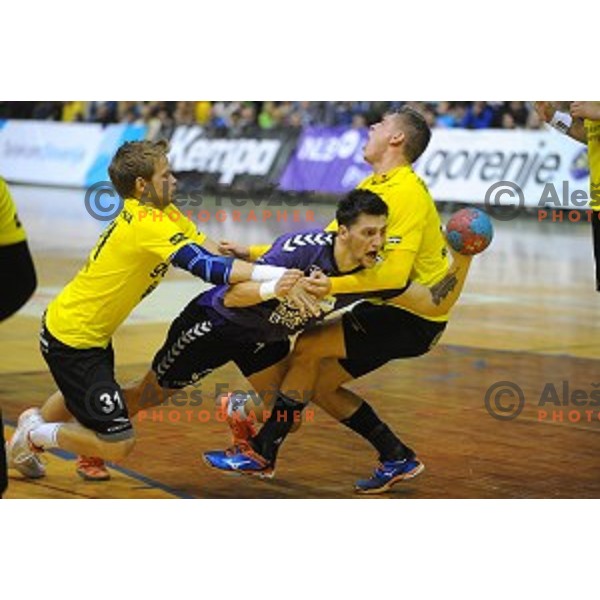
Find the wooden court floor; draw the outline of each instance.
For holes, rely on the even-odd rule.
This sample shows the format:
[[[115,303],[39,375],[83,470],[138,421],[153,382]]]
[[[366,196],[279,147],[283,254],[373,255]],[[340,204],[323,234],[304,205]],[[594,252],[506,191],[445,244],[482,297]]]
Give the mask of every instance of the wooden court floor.
[[[427,467],[422,476],[395,489],[384,498],[489,498],[600,497],[600,400],[595,406],[594,391],[600,396],[600,295],[593,291],[591,256],[587,228],[566,226],[562,228],[527,221],[501,225],[491,251],[477,258],[464,295],[456,309],[440,345],[425,357],[392,363],[352,385],[417,452]],[[202,450],[225,447],[228,441],[226,427],[212,416],[212,393],[218,384],[244,388],[244,380],[234,366],[228,365],[202,382],[202,406],[167,406],[137,421],[138,443],[132,455],[114,469],[111,483],[85,483],[75,475],[73,458],[63,453],[48,454],[48,477],[38,481],[25,481],[12,471],[7,498],[166,498],[353,498],[353,480],[369,475],[377,459],[368,444],[315,408],[314,419],[288,440],[279,458],[276,477],[271,481],[225,476],[209,471],[200,460]],[[82,260],[66,253],[36,249],[35,256],[41,286],[31,305],[1,327],[0,401],[9,427],[25,407],[41,403],[55,388],[36,347],[39,314],[46,302],[73,274]],[[119,332],[114,340],[120,381],[141,376],[161,342],[169,321],[198,287],[184,274],[173,274]],[[499,382],[510,382],[522,388],[525,406],[517,419],[504,421],[491,417],[484,402],[487,390]],[[514,397],[500,396],[500,410],[514,402]],[[570,401],[574,393],[581,407]]]

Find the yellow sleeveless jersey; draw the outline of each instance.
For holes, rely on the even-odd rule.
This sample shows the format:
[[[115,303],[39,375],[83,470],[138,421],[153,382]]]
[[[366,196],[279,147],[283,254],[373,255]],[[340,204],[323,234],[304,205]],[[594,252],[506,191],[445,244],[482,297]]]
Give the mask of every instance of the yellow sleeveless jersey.
[[[168,270],[171,256],[182,247],[192,242],[202,245],[206,238],[205,234],[197,232],[195,225],[173,205],[160,209],[146,206],[133,199],[126,199],[122,210],[112,223],[101,234],[85,265],[75,277],[49,305],[46,314],[46,325],[51,334],[63,343],[72,347],[81,349],[107,346],[114,332],[139,302],[156,288]]]
[[[26,234],[24,229],[19,221],[15,205],[8,188],[4,180],[0,177],[0,246],[12,245],[26,240]]]
[[[357,293],[370,290],[401,288],[410,280],[428,287],[439,282],[447,272],[449,265],[445,240],[442,233],[441,221],[434,202],[426,186],[410,166],[402,166],[380,175],[371,175],[359,184],[358,188],[372,191],[381,197],[389,208],[386,243],[382,254],[384,259],[380,264],[371,269],[364,270],[355,274],[332,278],[332,294],[347,293]],[[433,321],[447,321],[448,315],[433,317],[418,315]],[[327,230],[337,230],[337,222],[335,221],[328,226]],[[406,252],[414,255],[414,261],[410,264]]]
[[[590,171],[590,205],[594,211],[600,211],[600,121],[592,121],[587,118],[584,122],[587,136],[588,155]]]

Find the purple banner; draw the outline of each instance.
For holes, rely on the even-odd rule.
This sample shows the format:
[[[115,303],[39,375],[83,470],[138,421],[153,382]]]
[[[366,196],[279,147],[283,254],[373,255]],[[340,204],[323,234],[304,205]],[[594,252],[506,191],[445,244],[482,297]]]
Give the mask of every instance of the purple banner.
[[[341,194],[350,190],[371,173],[371,168],[363,161],[363,149],[367,139],[368,130],[364,129],[353,129],[345,126],[331,127],[306,127],[280,181],[280,189],[292,191],[313,191],[325,193]]]

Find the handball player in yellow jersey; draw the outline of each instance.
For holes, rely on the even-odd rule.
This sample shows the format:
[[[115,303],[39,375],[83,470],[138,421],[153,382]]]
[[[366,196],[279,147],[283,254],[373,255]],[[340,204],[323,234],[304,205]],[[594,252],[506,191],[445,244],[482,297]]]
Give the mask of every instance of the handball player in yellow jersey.
[[[18,217],[15,205],[5,181],[0,177],[0,277],[4,283],[0,299],[0,321],[5,320],[23,306],[33,293],[37,284],[36,273],[26,239],[25,231]],[[3,429],[0,404],[0,498],[7,487],[7,469]],[[34,478],[38,471],[35,469],[27,473]]]
[[[580,101],[570,102],[568,113],[557,109],[557,103],[544,101],[536,103],[536,109],[541,119],[551,125],[562,133],[582,143],[587,144],[590,174],[590,207],[592,211],[592,229],[595,266],[596,289],[600,292],[600,101]]]
[[[27,476],[43,476],[44,470],[38,455],[42,450],[56,447],[79,454],[118,460],[124,458],[134,446],[134,434],[121,388],[115,379],[111,336],[139,302],[156,288],[172,263],[215,285],[255,280],[272,296],[285,293],[285,286],[298,280],[302,273],[268,265],[257,265],[217,255],[217,246],[172,204],[176,184],[167,159],[167,142],[126,142],[116,153],[109,168],[111,181],[124,202],[122,210],[101,235],[83,268],[50,304],[44,316],[40,338],[40,348],[59,389],[40,409],[30,408],[20,416],[17,428],[7,447],[8,464]],[[56,422],[57,404],[63,403],[74,418],[74,422]]]
[[[373,371],[394,359],[414,357],[427,353],[439,340],[446,326],[449,308],[454,304],[462,287],[470,259],[466,257],[460,283],[449,267],[448,254],[439,216],[433,200],[426,186],[413,170],[412,165],[426,149],[431,137],[430,129],[422,116],[408,107],[387,115],[371,128],[364,153],[374,172],[357,187],[375,192],[389,207],[387,238],[381,264],[373,269],[329,279],[330,294],[371,292],[402,288],[412,281],[417,295],[411,297],[411,285],[405,294],[386,300],[361,302],[338,320],[301,334],[291,356],[288,371],[277,395],[271,415],[257,435],[233,449],[206,453],[205,460],[211,466],[221,470],[259,474],[272,472],[279,447],[293,427],[306,403],[308,390],[314,401],[345,425],[366,439],[378,451],[380,464],[370,479],[357,482],[356,491],[363,493],[381,493],[399,481],[417,476],[425,468],[412,449],[403,443],[379,418],[367,402],[342,385]],[[265,247],[245,249],[229,245],[223,249],[245,256],[256,257]],[[235,410],[243,420],[245,413],[244,404],[238,402]],[[330,226],[333,231],[338,227],[334,221]]]

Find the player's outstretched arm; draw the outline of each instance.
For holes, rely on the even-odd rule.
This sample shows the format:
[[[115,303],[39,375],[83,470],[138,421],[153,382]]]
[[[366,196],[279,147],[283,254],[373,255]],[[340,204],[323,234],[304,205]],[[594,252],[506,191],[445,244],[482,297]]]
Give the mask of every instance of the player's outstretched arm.
[[[224,296],[223,301],[226,308],[241,308],[255,305],[274,298],[289,298],[294,305],[298,308],[303,316],[308,315],[320,316],[321,310],[315,297],[305,289],[303,273],[295,269],[290,269],[277,281],[273,281],[260,283],[256,282],[243,282],[231,286]]]
[[[240,308],[255,305],[274,298],[282,298],[286,296],[295,285],[303,276],[302,271],[295,269],[288,269],[279,279],[263,282],[249,281],[241,282],[231,286],[224,295],[224,305],[229,308]]]
[[[582,143],[587,144],[587,135],[582,118],[558,110],[554,103],[546,101],[537,101],[534,105],[537,113],[541,119],[563,133]]]
[[[436,284],[430,287],[426,287],[416,282],[412,282],[403,294],[390,300],[394,305],[419,313],[424,316],[435,317],[446,315],[458,300],[464,287],[471,263],[473,257],[460,254],[450,249],[453,260],[445,276]]]
[[[229,257],[217,255],[209,251],[204,247],[192,242],[182,247],[171,256],[171,262],[176,266],[192,273],[205,281],[216,285],[233,284],[246,281],[263,282],[277,280],[283,276],[286,271],[285,267],[280,267],[269,265],[258,265]]]
[[[406,286],[415,256],[414,252],[399,249],[389,253],[385,261],[374,268],[362,270],[354,274],[338,276],[330,278],[331,288],[329,292],[333,295],[344,294],[356,294],[388,290],[401,289]]]

